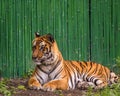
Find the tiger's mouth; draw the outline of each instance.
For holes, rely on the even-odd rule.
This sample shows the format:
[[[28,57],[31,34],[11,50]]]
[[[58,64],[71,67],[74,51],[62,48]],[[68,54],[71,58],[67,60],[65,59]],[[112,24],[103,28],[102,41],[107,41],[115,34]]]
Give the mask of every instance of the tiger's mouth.
[[[35,64],[39,65],[43,64],[46,65],[51,64],[51,61],[53,61],[53,58],[48,57],[50,58],[46,58],[36,59],[32,59]]]
[[[40,60],[36,59],[32,59],[35,64],[40,65],[43,63],[44,63],[45,60],[44,59]]]
[[[38,57],[34,58],[36,57],[32,57],[33,62],[38,65],[44,64],[42,65],[48,65],[52,63],[54,63],[55,59],[56,59],[54,55],[51,53],[48,54],[46,54],[41,57],[42,58],[36,58]]]

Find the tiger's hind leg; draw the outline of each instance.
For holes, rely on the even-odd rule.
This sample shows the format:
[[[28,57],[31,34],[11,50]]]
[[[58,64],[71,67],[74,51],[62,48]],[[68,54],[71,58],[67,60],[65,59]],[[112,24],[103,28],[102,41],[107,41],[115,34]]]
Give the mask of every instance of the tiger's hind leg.
[[[89,86],[89,84],[85,81],[81,81],[83,82],[78,82],[77,84],[77,88],[83,90],[87,89]]]
[[[106,82],[101,81],[103,80],[98,79],[94,82],[82,81],[77,83],[77,88],[80,89],[84,90],[90,88],[92,88],[96,90],[99,89],[101,89],[107,86],[109,84]]]
[[[78,82],[77,84],[77,88],[83,90],[85,90],[89,88],[94,88],[95,86],[96,85],[92,82],[82,81],[83,82]]]

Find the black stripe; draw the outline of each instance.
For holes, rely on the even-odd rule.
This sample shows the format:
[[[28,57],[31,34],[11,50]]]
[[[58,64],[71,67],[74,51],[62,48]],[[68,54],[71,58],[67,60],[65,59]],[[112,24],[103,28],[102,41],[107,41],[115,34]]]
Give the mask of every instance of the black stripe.
[[[46,72],[42,69],[41,69],[40,65],[37,65],[38,69],[42,71],[43,73],[48,74],[48,72]]]
[[[65,71],[67,71],[69,76],[68,76],[70,80],[72,88],[73,88],[72,76],[71,75],[69,67],[71,66],[66,64],[66,69],[69,69]]]
[[[86,66],[85,67],[86,63],[85,64],[84,66],[84,62],[80,62],[83,67],[85,68]]]
[[[106,67],[104,67],[105,73],[105,74],[107,77],[108,78],[109,78],[109,74],[108,76],[109,72],[108,74],[107,71]]]
[[[37,78],[37,79],[41,84],[43,81],[44,84],[44,80],[38,72],[35,73],[38,75],[39,78]],[[40,82],[39,77],[42,81],[42,82]]]
[[[51,55],[46,59],[50,59],[53,55],[49,53]]]
[[[88,62],[84,61],[82,62],[85,63],[86,66],[88,66]]]
[[[55,80],[56,78],[63,70],[63,67],[54,77]]]
[[[61,64],[60,61],[61,60],[58,60],[57,64],[56,64],[52,70],[53,71],[49,71],[51,72],[48,74],[50,74]]]
[[[77,74],[77,78],[80,78],[80,76],[78,72]]]
[[[100,65],[100,68],[98,74],[99,75],[103,74],[102,73],[102,65]]]
[[[79,69],[75,64],[71,62],[71,64],[75,69],[79,74]],[[78,62],[77,62],[78,64],[80,63]]]
[[[42,40],[45,41],[47,43],[49,44],[47,45],[51,45],[53,44],[49,41],[45,39]]]
[[[74,81],[76,85],[76,75],[77,75],[73,70],[74,76]]]
[[[95,85],[97,86],[98,85],[97,82],[99,79],[96,79],[94,82]]]
[[[92,62],[90,62],[90,69],[86,72],[89,72],[92,68],[93,64],[92,66]]]
[[[81,73],[83,73],[84,67],[82,63],[80,61],[79,64],[82,69]]]
[[[92,77],[94,76],[90,77],[90,81],[94,83],[93,81],[94,77]]]
[[[86,81],[89,82],[88,77],[86,77]]]
[[[93,73],[96,74],[97,70],[98,71],[97,67],[98,69],[98,64],[96,64],[95,63],[96,67]]]
[[[70,73],[68,71],[70,79],[72,87],[73,89],[73,86],[72,77]]]
[[[71,67],[73,71],[72,71],[74,75],[74,81],[76,83],[76,76],[77,76],[77,73],[75,73],[76,70],[78,72],[77,68],[78,69],[77,66],[72,61],[70,61],[71,65],[73,66]],[[72,68],[73,67],[73,68]]]
[[[83,80],[86,81],[85,75],[86,77],[85,73],[83,76]]]

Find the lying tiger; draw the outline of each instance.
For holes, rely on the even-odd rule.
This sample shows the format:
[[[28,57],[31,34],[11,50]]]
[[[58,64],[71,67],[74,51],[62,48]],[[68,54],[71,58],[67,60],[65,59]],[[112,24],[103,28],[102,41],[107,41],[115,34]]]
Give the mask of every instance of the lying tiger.
[[[86,62],[72,61],[68,61],[64,60],[61,53],[58,48],[57,44],[55,40],[51,34],[47,34],[42,36],[39,35],[39,33],[35,33],[36,36],[32,43],[32,60],[35,62],[36,66],[35,70],[28,82],[29,87],[33,89],[41,89],[45,91],[53,91],[57,89],[63,90],[67,90],[74,89],[77,85],[78,84],[80,88],[83,85],[81,84],[86,82],[89,85],[94,87],[92,88],[99,89],[105,87],[110,84],[115,83],[117,82],[118,78],[119,77],[114,74],[116,73],[111,72],[108,68],[96,63],[92,62]]]

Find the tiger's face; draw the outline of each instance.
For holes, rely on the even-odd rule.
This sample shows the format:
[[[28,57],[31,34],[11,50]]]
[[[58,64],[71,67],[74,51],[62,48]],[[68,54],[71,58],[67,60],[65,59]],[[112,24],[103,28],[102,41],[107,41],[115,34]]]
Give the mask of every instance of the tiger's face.
[[[36,36],[32,43],[32,60],[36,63],[34,64],[41,65],[42,64],[47,65],[51,64],[55,61],[56,57],[55,55],[55,51],[53,47],[54,47],[54,41],[55,43],[54,39],[51,34],[47,34],[47,35],[40,36],[39,33],[34,34],[36,35]]]

